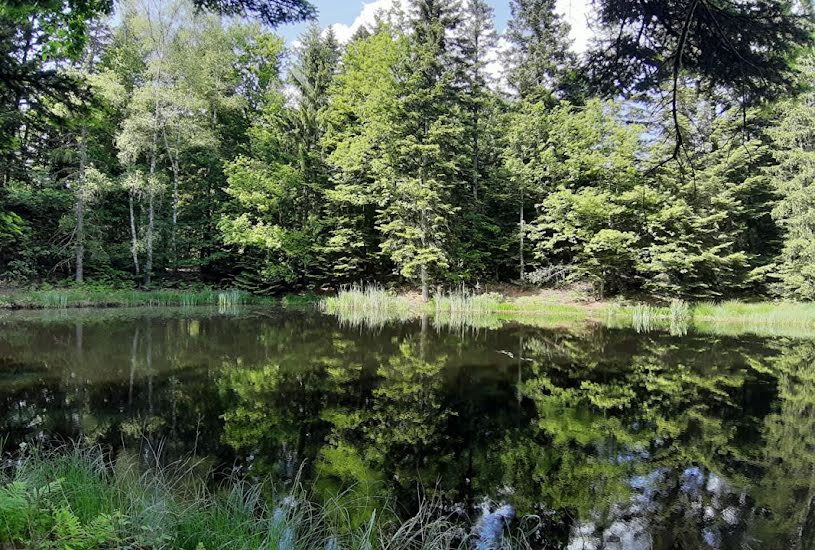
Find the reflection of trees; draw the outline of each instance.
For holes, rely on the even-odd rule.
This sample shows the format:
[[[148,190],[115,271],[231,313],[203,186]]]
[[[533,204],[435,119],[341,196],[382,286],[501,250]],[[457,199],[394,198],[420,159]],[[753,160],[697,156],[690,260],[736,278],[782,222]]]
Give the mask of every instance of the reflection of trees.
[[[434,331],[428,324],[386,325],[374,332],[337,326],[330,318],[293,313],[285,316],[161,318],[136,318],[113,323],[65,320],[44,331],[19,326],[0,331],[0,358],[17,374],[0,378],[0,431],[16,439],[55,431],[116,444],[141,438],[179,454],[195,450],[229,465],[236,458],[255,472],[291,477],[303,461],[306,475],[316,477],[316,493],[326,498],[355,487],[344,499],[358,507],[354,521],[362,521],[386,491],[393,491],[409,505],[418,483],[467,508],[484,497],[512,500],[520,514],[535,513],[541,518],[542,538],[549,546],[647,533],[657,547],[672,542],[694,548],[714,542],[721,547],[811,548],[815,523],[815,344],[808,342],[634,332],[582,326],[580,331],[514,326],[475,332]]]
[[[690,547],[702,546],[708,538],[724,541],[742,528],[719,520],[723,516],[743,522],[742,510],[735,511],[720,503],[743,490],[733,486],[727,494],[712,495],[701,491],[693,501],[683,490],[683,476],[696,467],[704,480],[725,476],[741,483],[752,468],[749,451],[760,435],[760,420],[767,411],[762,402],[773,396],[761,394],[773,384],[765,372],[771,349],[755,341],[714,340],[690,336],[678,339],[663,335],[633,337],[623,332],[599,334],[589,342],[558,341],[549,343],[531,340],[526,353],[544,358],[533,363],[530,376],[522,385],[522,393],[535,403],[537,435],[524,439],[541,441],[540,448],[508,449],[505,459],[520,470],[515,479],[535,479],[528,502],[546,502],[580,520],[572,536],[597,542],[625,531],[633,542],[637,533],[657,541],[682,541]],[[633,479],[651,479],[647,490],[652,501],[644,508],[642,489],[634,487]],[[718,532],[712,527],[717,520],[724,525]]]
[[[778,407],[764,419],[764,444],[758,453],[761,466],[765,469],[765,473],[753,494],[759,506],[767,508],[765,514],[756,514],[753,520],[758,539],[765,540],[781,537],[778,546],[793,549],[815,549],[815,342],[805,342],[794,344],[789,342],[782,346],[782,353],[775,363],[778,372],[779,402]]]

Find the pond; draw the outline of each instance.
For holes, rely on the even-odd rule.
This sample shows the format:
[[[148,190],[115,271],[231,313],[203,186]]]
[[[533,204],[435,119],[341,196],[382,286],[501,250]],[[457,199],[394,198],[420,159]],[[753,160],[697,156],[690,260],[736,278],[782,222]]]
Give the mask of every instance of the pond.
[[[162,456],[204,456],[222,470],[271,477],[284,485],[299,477],[320,499],[343,492],[370,504],[389,497],[405,512],[416,506],[417,494],[437,496],[452,511],[474,512],[485,502],[511,504],[535,544],[551,548],[812,548],[815,533],[815,339],[659,331],[644,332],[592,323],[488,323],[478,329],[465,323],[441,324],[431,319],[367,324],[346,322],[309,309],[154,309],[13,312],[0,315],[0,429],[7,452],[22,443],[67,438],[121,447],[161,449]]]

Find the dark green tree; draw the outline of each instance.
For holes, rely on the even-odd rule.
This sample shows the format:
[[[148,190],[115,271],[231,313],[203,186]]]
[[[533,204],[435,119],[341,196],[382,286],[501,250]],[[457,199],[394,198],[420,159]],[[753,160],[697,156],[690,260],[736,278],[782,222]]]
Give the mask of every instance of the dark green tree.
[[[520,97],[534,101],[563,95],[573,77],[572,73],[577,61],[576,57],[570,49],[569,26],[556,11],[556,2],[552,0],[511,0],[511,17],[509,21],[506,36],[510,46],[507,55],[508,70],[507,77],[510,85]]]

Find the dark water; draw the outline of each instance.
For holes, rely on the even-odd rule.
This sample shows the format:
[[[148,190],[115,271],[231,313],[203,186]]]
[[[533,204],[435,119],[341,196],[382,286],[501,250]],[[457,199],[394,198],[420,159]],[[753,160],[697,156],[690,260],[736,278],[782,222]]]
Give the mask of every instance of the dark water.
[[[371,329],[343,326],[332,317],[309,311],[257,310],[225,313],[196,309],[11,313],[0,317],[0,429],[10,449],[22,442],[62,436],[114,446],[162,446],[165,456],[205,455],[218,464],[290,482],[300,468],[320,499],[351,487],[352,497],[369,503],[388,495],[407,511],[414,505],[419,484],[455,509],[473,511],[486,499],[513,504],[536,543],[549,548],[815,548],[815,340],[637,332],[590,325],[551,329],[512,324],[493,330],[450,330],[419,321]]]

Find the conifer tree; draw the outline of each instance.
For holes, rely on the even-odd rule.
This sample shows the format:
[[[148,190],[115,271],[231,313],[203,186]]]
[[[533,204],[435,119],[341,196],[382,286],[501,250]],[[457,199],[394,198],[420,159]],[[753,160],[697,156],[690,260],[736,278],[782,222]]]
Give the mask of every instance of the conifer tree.
[[[382,249],[395,263],[401,276],[420,279],[423,300],[428,300],[431,279],[442,274],[449,265],[448,246],[451,218],[456,209],[450,200],[452,189],[461,184],[459,168],[463,161],[459,147],[463,134],[461,114],[457,108],[454,84],[455,72],[452,60],[453,51],[448,36],[448,30],[455,28],[459,19],[459,3],[448,0],[415,0],[412,5],[412,30],[409,53],[397,66],[398,102],[390,117],[386,148],[377,168],[377,180],[383,191],[379,228],[383,235]]]
[[[337,281],[346,282],[374,277],[384,269],[379,248],[381,236],[376,227],[376,213],[382,191],[378,186],[377,169],[385,150],[397,102],[397,83],[394,70],[406,53],[407,41],[388,27],[382,27],[373,34],[352,40],[346,49],[341,64],[342,68],[331,89],[331,101],[323,115],[325,130],[323,143],[328,153],[327,161],[331,169],[332,186],[325,193],[329,234],[323,249],[331,265],[331,274]]]
[[[521,98],[533,101],[549,98],[553,95],[561,95],[568,85],[571,77],[569,73],[576,64],[576,57],[570,49],[569,26],[556,11],[556,0],[512,0],[511,7],[512,16],[509,21],[506,36],[510,46],[507,56],[509,84]]]

